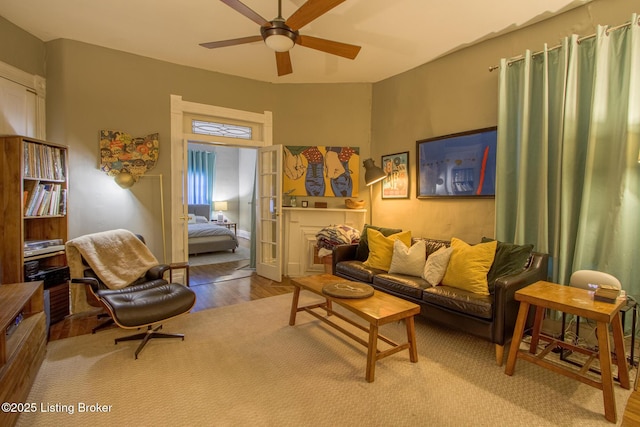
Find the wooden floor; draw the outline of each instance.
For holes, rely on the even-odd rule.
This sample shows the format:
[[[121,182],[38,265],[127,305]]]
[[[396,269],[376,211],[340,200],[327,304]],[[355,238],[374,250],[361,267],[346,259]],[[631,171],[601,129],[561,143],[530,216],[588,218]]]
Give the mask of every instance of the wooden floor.
[[[633,391],[628,401],[626,406],[622,423],[622,426],[632,427],[633,426],[640,426],[640,389],[637,391]]]
[[[196,311],[239,303],[292,292],[293,288],[290,284],[289,279],[285,277],[282,282],[275,282],[256,275],[252,270],[243,269],[246,261],[235,262],[205,266],[195,266],[190,268],[190,279],[191,289],[196,293],[197,301],[193,311]],[[50,341],[85,334],[90,334],[93,327],[99,323],[96,316],[66,319],[51,326],[50,331]],[[640,426],[640,390],[632,393],[628,401],[622,422],[622,426]],[[635,371],[631,370],[632,378],[635,379]]]
[[[237,261],[203,266],[196,266],[190,267],[190,282],[191,288],[196,294],[196,304],[192,312],[216,307],[225,306],[292,292],[293,288],[289,283],[289,278],[283,278],[283,282],[275,282],[256,275],[253,270],[243,269],[248,261]],[[95,316],[67,318],[62,321],[52,325],[50,329],[50,341],[85,334],[90,334],[95,326],[101,321]]]

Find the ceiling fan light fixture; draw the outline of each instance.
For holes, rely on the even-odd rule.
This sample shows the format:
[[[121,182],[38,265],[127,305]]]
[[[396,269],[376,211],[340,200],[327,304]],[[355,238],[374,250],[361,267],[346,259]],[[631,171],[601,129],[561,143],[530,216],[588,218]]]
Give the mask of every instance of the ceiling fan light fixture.
[[[268,36],[265,40],[265,43],[268,47],[277,52],[285,52],[290,50],[295,44],[294,40],[286,35],[278,34]]]
[[[330,10],[344,2],[346,0],[306,0],[296,11],[285,20],[282,16],[282,0],[277,0],[278,6],[278,15],[273,20],[269,21],[242,2],[246,0],[220,0],[225,4],[260,26],[260,36],[256,35],[226,40],[200,43],[202,47],[211,49],[257,42],[262,39],[267,47],[274,51],[278,76],[283,76],[293,72],[291,58],[288,52],[297,44],[304,47],[354,60],[362,47],[311,36],[301,37],[298,30],[323,15]]]
[[[277,52],[287,52],[295,46],[297,36],[297,32],[292,30],[281,21],[277,19],[270,22],[270,26],[261,28],[261,34],[266,45],[273,50]]]

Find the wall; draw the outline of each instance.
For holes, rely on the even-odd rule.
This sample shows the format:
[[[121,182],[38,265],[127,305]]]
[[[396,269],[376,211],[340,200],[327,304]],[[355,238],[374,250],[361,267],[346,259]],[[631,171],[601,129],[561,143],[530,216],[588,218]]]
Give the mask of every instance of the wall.
[[[142,180],[134,185],[131,190],[122,190],[114,184],[112,179],[98,169],[98,133],[100,129],[118,129],[137,136],[158,132],[160,136],[160,156],[158,164],[150,173],[163,175],[165,211],[168,231],[170,215],[169,204],[170,196],[170,94],[181,95],[184,100],[255,112],[273,111],[274,143],[290,145],[308,141],[332,141],[337,145],[356,145],[368,151],[371,110],[371,84],[346,84],[336,87],[325,85],[275,85],[168,63],[70,40],[56,40],[33,47],[28,33],[21,31],[12,41],[37,56],[39,48],[46,47],[47,109],[47,140],[70,145],[69,237],[115,228],[128,228],[145,235],[152,250],[157,257],[162,258],[161,223],[158,178]],[[23,62],[20,48],[10,49],[3,42],[0,46],[0,60],[19,67]],[[16,28],[4,20],[0,22],[0,32],[13,32]],[[170,233],[166,232],[167,244],[170,248]]]
[[[351,146],[360,147],[360,160],[370,157],[371,107],[371,85],[367,84],[298,84],[296,85],[277,85],[277,110],[287,117],[287,125],[280,127],[274,115],[274,143],[298,146]],[[345,208],[343,197],[310,197],[297,197],[298,207],[303,200],[309,201],[309,207],[316,201],[328,202],[328,207]],[[360,168],[359,194],[353,194],[353,198],[368,198],[364,180],[364,169]],[[316,101],[325,99],[334,101],[329,103]]]
[[[258,112],[269,110],[274,112],[274,143],[288,145],[327,144],[360,146],[362,159],[372,156],[379,165],[381,155],[410,150],[412,167],[411,198],[407,200],[380,200],[380,185],[374,188],[374,223],[381,225],[399,225],[417,235],[446,238],[454,236],[477,242],[483,235],[492,236],[494,231],[494,200],[418,200],[415,196],[415,141],[439,135],[495,125],[497,121],[497,72],[487,72],[489,66],[498,64],[499,58],[519,55],[526,49],[539,50],[545,42],[554,45],[567,33],[594,34],[596,24],[616,25],[629,21],[632,12],[639,11],[638,0],[596,0],[565,14],[461,50],[394,77],[374,84],[306,85],[270,84],[172,64],[69,40],[57,40],[44,44],[0,17],[0,39],[13,41],[0,44],[0,60],[32,73],[43,74],[47,79],[47,139],[68,144],[71,148],[70,237],[110,228],[134,226],[142,234],[154,236],[153,251],[159,256],[158,230],[160,221],[157,178],[139,182],[129,191],[122,191],[98,168],[98,130],[106,128],[119,129],[137,135],[160,132],[160,162],[152,174],[163,174],[165,191],[170,187],[170,151],[169,94],[182,95],[184,100]],[[343,199],[325,199],[334,207],[343,206]],[[165,194],[165,212],[169,217],[169,194]],[[361,178],[361,198],[369,198]]]
[[[45,44],[40,40],[31,34],[26,32],[7,20],[0,16],[0,56],[0,60],[31,74],[45,76]]]
[[[432,137],[497,125],[498,71],[488,72],[489,66],[497,65],[502,57],[510,58],[521,54],[527,49],[538,52],[546,42],[551,46],[557,45],[562,37],[575,33],[583,36],[594,34],[598,24],[618,25],[629,21],[633,12],[640,12],[640,2],[621,0],[597,0],[587,5],[539,23],[483,42],[450,54],[439,59],[373,85],[372,130],[371,151],[376,164],[380,165],[382,155],[410,151],[411,180],[410,199],[396,200],[380,200],[380,183],[374,186],[374,224],[385,226],[398,226],[412,231],[414,235],[448,239],[454,236],[470,242],[478,242],[483,236],[494,237],[495,208],[493,199],[416,199],[416,141]]]
[[[170,122],[169,94],[180,94],[186,100],[257,112],[268,110],[273,111],[276,143],[288,143],[300,137],[279,136],[294,123],[303,122],[302,129],[313,129],[316,136],[325,140],[336,137],[336,128],[314,126],[313,117],[297,116],[292,118],[287,113],[288,106],[279,102],[278,86],[172,64],[67,40],[58,40],[47,44],[47,50],[52,62],[52,72],[47,75],[47,86],[63,89],[48,96],[48,139],[64,141],[71,146],[71,179],[73,184],[69,200],[79,200],[92,206],[91,211],[70,209],[70,234],[74,236],[93,231],[133,225],[139,229],[158,234],[157,214],[155,223],[136,221],[139,204],[150,207],[158,205],[150,198],[153,194],[134,185],[131,192],[138,203],[122,196],[122,191],[114,192],[111,180],[96,168],[97,150],[97,130],[104,128],[120,129],[136,135],[160,132],[160,158],[157,171],[165,176],[165,191],[169,190],[170,169],[169,148]],[[364,122],[356,128],[369,128],[370,106],[368,98],[358,102],[361,85],[349,85],[338,93],[337,89],[324,94],[318,92],[314,102],[329,122],[344,115],[342,108],[330,108],[336,103],[356,102]],[[353,129],[343,128],[336,139],[359,145],[368,144],[368,140],[356,135]],[[288,91],[294,99],[299,89],[293,85]],[[165,214],[169,218],[169,208],[165,205]]]

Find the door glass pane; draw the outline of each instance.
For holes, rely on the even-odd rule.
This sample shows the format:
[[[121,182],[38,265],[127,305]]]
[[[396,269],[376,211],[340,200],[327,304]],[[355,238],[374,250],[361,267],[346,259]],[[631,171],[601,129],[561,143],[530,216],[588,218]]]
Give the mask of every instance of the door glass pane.
[[[262,152],[263,160],[262,158],[263,164],[263,168],[262,172],[265,173],[274,173],[274,175],[277,171],[277,164],[275,160],[274,159],[274,152],[264,152],[263,154]]]
[[[261,263],[269,265],[274,265],[276,261],[275,250],[275,246],[272,244],[265,241],[262,245],[261,258]]]

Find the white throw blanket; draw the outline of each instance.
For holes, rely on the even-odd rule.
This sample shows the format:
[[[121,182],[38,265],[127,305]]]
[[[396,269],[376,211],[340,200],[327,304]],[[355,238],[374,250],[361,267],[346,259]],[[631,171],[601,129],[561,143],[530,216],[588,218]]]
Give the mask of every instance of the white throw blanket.
[[[66,253],[71,278],[82,278],[86,267],[83,263],[83,259],[109,289],[121,289],[131,284],[147,272],[150,268],[159,264],[157,260],[145,244],[136,237],[132,232],[122,229],[95,233],[77,237],[66,242]],[[92,308],[86,301],[85,286],[80,284],[71,284],[71,313],[75,314]]]

